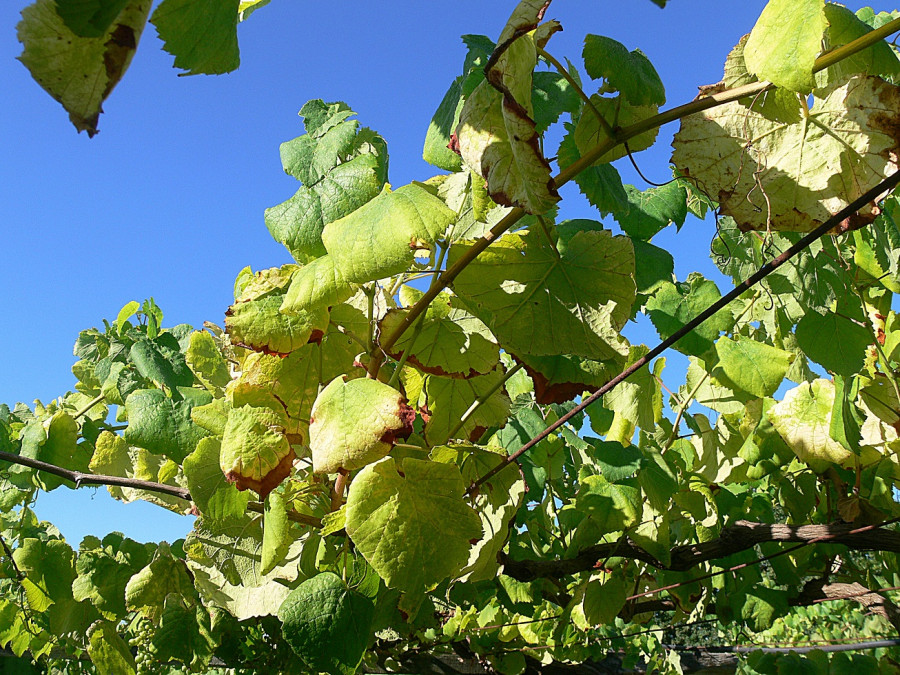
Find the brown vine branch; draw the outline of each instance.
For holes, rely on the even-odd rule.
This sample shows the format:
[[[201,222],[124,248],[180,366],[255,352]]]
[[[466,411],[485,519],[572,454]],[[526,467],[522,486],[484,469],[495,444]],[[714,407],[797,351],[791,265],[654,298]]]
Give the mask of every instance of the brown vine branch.
[[[49,463],[23,456],[0,451],[0,460],[36,469],[68,480],[74,483],[76,488],[86,485],[108,485],[140,489],[166,494],[190,501],[191,497],[188,489],[153,482],[116,476],[102,475],[87,473],[66,469]]]
[[[674,571],[686,571],[702,563],[723,558],[767,542],[799,543],[803,546],[820,542],[843,544],[855,550],[900,552],[900,532],[885,529],[880,525],[858,528],[851,524],[839,523],[827,525],[792,525],[737,521],[734,525],[724,528],[719,538],[702,543],[679,546],[672,549],[670,564],[664,564],[649,553],[626,538],[617,542],[596,545],[585,549],[571,559],[515,561],[504,553],[499,554],[504,567],[503,573],[521,581],[529,581],[539,578],[559,578],[594,569],[597,563],[610,557],[618,557],[639,560],[661,570]],[[655,589],[634,598],[656,593],[665,589]],[[693,583],[699,579],[691,579],[688,583]]]
[[[158,493],[171,495],[189,501],[193,501],[188,489],[149,481],[115,476],[86,473],[67,469],[45,462],[22,456],[0,451],[0,461],[21,465],[58,476],[73,482],[76,488],[89,485],[106,485],[145,490]],[[320,528],[322,524],[320,519],[293,511],[288,511],[288,518],[292,521]],[[256,513],[263,513],[263,504],[252,502],[247,505],[247,510]]]
[[[701,111],[743,98],[760,94],[773,86],[767,82],[757,82],[710,95],[655,115],[618,131],[615,137],[600,143],[574,163],[563,169],[552,180],[557,189],[571,180],[614,147],[644,132]],[[384,355],[437,296],[441,292],[448,287],[463,270],[494,241],[508,230],[527,213],[517,206],[461,256],[454,265],[437,278],[430,288],[413,306],[391,334],[384,336],[381,341],[382,349],[372,354],[368,368],[369,377],[376,377],[384,359]],[[839,48],[823,54],[815,62],[814,71],[818,72],[874,44],[900,29],[900,17],[862,36]]]
[[[817,228],[806,235],[777,257],[761,266],[758,270],[669,337],[656,345],[649,352],[597,390],[506,458],[503,462],[473,483],[468,490],[469,494],[490,478],[540,442],[572,418],[670,347],[771,273],[865,206],[895,188],[900,182],[900,171],[897,171],[848,205]]]

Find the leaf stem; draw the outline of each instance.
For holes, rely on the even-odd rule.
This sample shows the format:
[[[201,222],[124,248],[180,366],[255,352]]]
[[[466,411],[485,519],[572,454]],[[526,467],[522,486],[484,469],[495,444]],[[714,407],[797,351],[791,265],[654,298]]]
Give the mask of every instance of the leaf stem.
[[[597,119],[606,136],[610,138],[615,138],[616,134],[613,128],[603,116],[593,103],[590,98],[568,71],[557,59],[540,47],[537,47],[537,53],[552,65],[559,73],[573,88],[586,105],[592,112]]]
[[[678,437],[678,429],[685,413],[687,409],[691,404],[700,388],[710,376],[709,372],[704,370],[703,375],[697,383],[680,404],[673,426],[670,436],[662,450],[662,454],[669,450],[672,445]]]
[[[542,229],[550,247],[557,259],[561,258],[560,254],[557,248],[552,236],[545,218],[540,215],[536,216],[536,217]]]
[[[78,419],[84,415],[88,412],[94,407],[105,400],[105,395],[101,394],[93,399],[74,415],[74,419]]]
[[[452,429],[448,432],[448,438],[452,439],[481,406],[485,404],[509,379],[523,367],[523,363],[517,363],[514,367],[508,370],[502,378],[489,389],[486,393],[481,396],[476,398]]]

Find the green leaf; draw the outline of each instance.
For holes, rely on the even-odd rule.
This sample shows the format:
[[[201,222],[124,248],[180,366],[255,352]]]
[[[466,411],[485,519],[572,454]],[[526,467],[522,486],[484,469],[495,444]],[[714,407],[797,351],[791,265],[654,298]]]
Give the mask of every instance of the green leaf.
[[[691,177],[708,192],[717,195],[722,213],[733,217],[741,230],[810,232],[897,169],[895,130],[900,122],[900,89],[876,77],[856,76],[836,87],[818,93],[808,116],[786,121],[768,118],[760,111],[745,108],[740,102],[731,102],[685,118],[674,142],[673,162],[682,174]],[[852,222],[855,228],[871,222],[877,214],[867,205]]]
[[[455,79],[446,93],[433,116],[426,134],[423,152],[423,159],[437,167],[447,171],[455,172],[461,169],[462,163],[458,154],[450,149],[451,137],[457,127],[461,110],[466,97],[473,89],[466,87],[470,80],[480,75],[483,79],[483,68],[495,46],[493,42],[484,36],[465,34],[462,38],[468,49],[463,68],[463,74]]]
[[[116,18],[128,3],[128,0],[56,0],[56,11],[65,24],[75,35],[85,38],[98,38],[103,36]]]
[[[208,435],[206,430],[194,424],[191,419],[191,410],[196,404],[194,400],[187,398],[177,402],[167,396],[162,390],[154,389],[136,391],[129,396],[124,406],[130,423],[124,432],[125,442],[143,448],[153,453],[169,457],[179,464],[193,451],[200,439]],[[203,403],[208,403],[211,397],[207,394],[207,400]]]
[[[581,100],[575,88],[559,73],[542,71],[533,74],[532,104],[534,112],[535,125],[537,133],[542,134],[565,112],[576,114],[581,106]]]
[[[158,626],[154,632],[152,639],[154,657],[162,663],[178,660],[196,669],[205,669],[217,644],[217,638],[212,633],[209,614],[201,603],[185,602],[185,598],[173,592],[166,597]]]
[[[719,361],[717,366],[731,383],[752,395],[759,398],[771,396],[776,392],[794,359],[794,354],[743,336],[739,335],[732,339],[725,337],[718,339],[715,346]]]
[[[357,548],[388,586],[409,593],[421,593],[432,588],[446,578],[460,571],[468,558],[471,545],[482,536],[481,520],[462,497],[465,490],[459,470],[456,466],[406,457],[398,462],[389,456],[378,462],[367,466],[351,481],[347,504],[346,531]]]
[[[153,620],[158,620],[162,614],[167,595],[172,594],[189,599],[196,598],[196,593],[185,563],[173,557],[168,546],[164,543],[159,546],[152,561],[129,580],[125,590],[126,605],[129,610],[141,612]]]
[[[642,450],[643,457],[640,471],[638,475],[638,481],[651,506],[660,513],[666,513],[671,506],[673,496],[679,488],[679,481],[672,469],[661,454],[657,450],[648,447]]]
[[[768,588],[757,585],[747,592],[741,610],[741,618],[747,622],[751,631],[763,631],[771,628],[775,620],[788,612],[788,596],[785,591]]]
[[[626,530],[639,522],[641,513],[640,498],[640,490],[629,485],[611,483],[602,476],[587,476],[581,483],[576,498],[576,507],[590,516],[596,523],[603,533]]]
[[[205,331],[197,331],[191,334],[189,346],[185,353],[185,361],[187,365],[200,382],[205,387],[215,396],[220,396],[231,379],[227,362],[217,347],[213,336]]]
[[[776,85],[796,92],[809,93],[815,85],[813,67],[816,58],[822,50],[822,39],[827,25],[824,0],[769,0],[752,31],[744,49],[744,57],[749,71],[760,79],[770,81]]]
[[[499,368],[486,375],[465,379],[429,376],[425,382],[426,406],[430,416],[424,428],[424,434],[429,444],[433,446],[447,442],[449,435],[463,416],[477,400],[483,402],[466,421],[455,435],[460,438],[469,438],[473,435],[480,436],[487,427],[503,425],[509,414],[510,404],[508,396],[498,387],[504,376],[503,370]]]
[[[658,105],[636,105],[624,100],[622,96],[604,97],[595,94],[590,97],[593,108],[584,108],[573,132],[573,138],[580,155],[586,155],[596,147],[614,142],[606,130],[605,126],[601,125],[593,109],[607,122],[609,128],[626,127],[653,116],[658,112]],[[647,149],[654,144],[658,131],[658,126],[629,139],[628,146],[632,154]],[[623,144],[615,144],[594,163],[598,164],[607,163],[628,156],[628,151]]]
[[[587,73],[593,79],[603,78],[607,87],[621,93],[624,98],[634,105],[663,105],[666,101],[664,87],[654,67],[647,57],[639,49],[629,52],[625,46],[611,38],[589,34],[585,38],[583,56]]]
[[[42,88],[62,104],[78,131],[87,131],[89,136],[97,134],[97,124],[103,103],[124,74],[136,49],[150,10],[151,0],[130,0],[111,22],[100,37],[78,37],[64,22],[59,14],[55,0],[38,0],[22,10],[22,20],[17,27],[17,36],[25,48],[19,58]],[[106,20],[105,16],[98,21],[101,25]]]
[[[283,623],[282,629],[285,639],[295,653],[315,672],[342,673],[355,673],[371,636],[371,628],[375,613],[375,606],[369,598],[349,588],[335,573],[324,572],[304,582],[291,592],[279,609],[278,617]]]
[[[348,471],[356,470],[385,456],[391,449],[396,438],[409,436],[415,414],[399,391],[379,381],[366,378],[344,381],[344,377],[337,377],[321,391],[312,408],[310,426],[310,446],[313,462],[313,468],[316,473],[334,473],[341,469]]]
[[[610,164],[603,163],[591,165],[579,172],[574,179],[581,192],[593,206],[597,208],[602,216],[627,212],[629,208],[629,201],[618,171]],[[567,121],[565,125],[567,132],[560,145],[557,160],[561,169],[565,169],[583,157],[575,141],[574,134],[576,125]]]
[[[638,294],[654,294],[664,283],[673,281],[674,269],[674,259],[668,251],[641,240],[631,240],[635,253],[635,280]]]
[[[860,427],[863,421],[859,410],[854,403],[858,395],[859,380],[854,378],[848,382],[843,376],[836,375],[834,379],[835,389],[835,395],[829,431],[829,436],[851,452],[858,453],[861,437]]]
[[[797,344],[810,359],[820,364],[828,370],[841,376],[849,376],[859,372],[863,366],[868,348],[874,341],[874,337],[869,330],[846,317],[833,312],[823,315],[817,312],[807,312],[797,325],[796,330]]]
[[[666,339],[701,313],[721,296],[716,284],[697,273],[691,273],[685,282],[676,284],[664,283],[654,296],[648,301],[646,306],[651,319],[661,338]],[[726,309],[715,314],[673,345],[673,348],[685,354],[701,357],[712,349],[721,332],[731,329],[733,321]]]
[[[30,585],[29,597],[29,603],[34,611],[41,612],[51,604],[72,598],[72,584],[76,577],[74,566],[74,554],[72,548],[62,539],[52,539],[45,541],[35,538],[24,538],[13,552],[13,560],[20,571],[25,574]],[[33,600],[39,600],[43,606],[37,606]]]
[[[193,374],[186,364],[184,355],[180,351],[178,342],[171,333],[164,333],[154,340],[143,338],[137,340],[131,347],[129,354],[129,358],[141,376],[172,391],[179,387],[191,387],[194,380]]]
[[[220,523],[243,516],[249,501],[249,493],[239,491],[227,481],[220,465],[221,443],[217,438],[208,437],[200,440],[193,452],[183,460],[183,469],[191,497],[203,518],[213,523]]]
[[[786,393],[783,400],[771,408],[767,413],[772,424],[793,452],[814,470],[821,473],[833,462],[839,464],[851,457],[852,453],[843,447],[830,436],[831,412],[834,405],[835,391],[834,385],[826,380],[818,379],[811,383],[804,383]]]
[[[353,295],[356,286],[346,281],[336,265],[333,257],[327,254],[305,265],[294,273],[289,287],[282,301],[280,311],[286,314],[295,315],[314,308],[334,306],[343,302]]]
[[[432,251],[435,240],[443,235],[447,228],[455,219],[455,214],[425,188],[411,183],[394,191],[385,190],[380,195],[347,216],[327,225],[322,234],[322,240],[336,267],[346,281],[360,283],[376,280],[404,272],[413,262],[417,251]]]
[[[136,668],[135,660],[128,645],[118,634],[114,625],[108,621],[101,620],[92,624],[87,634],[87,650],[92,662],[100,675],[134,675]]]
[[[643,367],[604,396],[604,405],[615,412],[620,414],[631,423],[646,430],[654,429],[662,416],[661,372],[665,365],[665,358],[655,360],[653,368]],[[643,357],[650,349],[642,345],[637,347],[632,347],[626,367]]]
[[[40,446],[35,458],[39,460],[65,468],[78,471],[86,471],[90,460],[89,451],[84,448],[78,446],[78,424],[73,417],[64,412],[60,411],[54,414],[46,428],[46,440]],[[45,472],[37,472],[36,476],[40,487],[47,491],[55,489],[62,484],[74,489],[75,485],[70,481]]]
[[[717,412],[725,414],[739,414],[744,410],[749,398],[744,392],[722,383],[706,371],[706,367],[700,359],[690,356],[689,363],[685,384],[680,391],[680,395],[685,396],[693,392],[695,402]]]
[[[285,171],[305,184],[286,202],[266,210],[265,218],[268,229],[274,238],[285,245],[298,262],[308,263],[325,254],[325,248],[322,242],[322,233],[326,224],[344,217],[378,195],[386,180],[387,168],[387,149],[383,139],[368,128],[360,129],[358,121],[347,119],[355,113],[343,102],[327,103],[318,99],[307,102],[300,111],[308,133],[281,145],[281,157]]]
[[[900,60],[886,40],[879,40],[875,44],[840,61],[815,75],[817,88],[825,87],[840,81],[853,74],[862,73],[879,76],[892,81],[900,74]],[[872,30],[870,26],[850,10],[838,3],[825,3],[824,12],[828,27],[824,36],[829,49],[836,49],[863,36]]]
[[[238,490],[254,489],[263,499],[290,474],[295,454],[284,433],[285,415],[269,408],[246,405],[230,410],[223,437],[220,458],[220,466],[227,480],[235,484]]]
[[[592,447],[590,453],[605,479],[610,482],[619,482],[632,476],[640,469],[642,457],[640,449],[633,445],[626,446],[614,441],[602,441],[598,439],[587,439]]]
[[[642,192],[630,184],[625,187],[629,204],[628,210],[616,214],[616,219],[624,231],[633,239],[648,241],[657,233],[673,222],[679,229],[683,224],[687,215],[687,191],[678,181],[672,181],[661,186],[650,188]]]
[[[264,513],[264,521],[263,544],[261,553],[260,572],[265,575],[272,571],[284,558],[293,540],[288,517],[287,505],[282,495],[277,492],[272,492],[265,498]]]
[[[174,67],[184,70],[188,74],[223,74],[237,69],[240,63],[239,51],[236,30],[239,17],[238,13],[240,0],[164,0],[154,11],[151,20],[164,43],[164,49],[175,57]]]
[[[609,576],[604,582],[590,581],[585,589],[582,604],[582,609],[585,619],[590,626],[601,626],[614,623],[619,612],[624,606],[628,591],[625,580]]]
[[[566,353],[598,360],[609,360],[627,354],[627,341],[618,333],[631,314],[631,305],[635,297],[633,251],[629,239],[604,231],[578,232],[566,243],[560,241],[554,249],[540,232],[514,233],[501,237],[462,271],[454,282],[453,289],[473,312],[487,323],[503,348],[518,354],[539,356]],[[467,245],[455,245],[450,252],[451,265],[467,251]]]
[[[493,340],[493,336],[483,322],[459,307],[450,294],[443,293],[433,300],[414,328],[405,332],[394,344],[387,353],[398,361],[407,351],[407,363],[426,373],[456,377],[472,377],[490,372],[499,363],[499,348]],[[408,313],[408,309],[391,309],[383,318],[380,325],[382,335],[391,335]],[[409,298],[414,302],[418,297]]]

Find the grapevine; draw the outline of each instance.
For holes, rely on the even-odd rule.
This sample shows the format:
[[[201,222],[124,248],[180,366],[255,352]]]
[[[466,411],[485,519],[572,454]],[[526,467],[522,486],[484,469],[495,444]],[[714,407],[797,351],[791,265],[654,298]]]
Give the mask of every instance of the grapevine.
[[[45,404],[0,406],[0,537],[4,593],[0,599],[0,645],[21,661],[69,671],[89,665],[100,673],[241,672],[590,672],[615,667],[674,673],[702,669],[718,648],[741,673],[900,666],[898,589],[900,439],[900,204],[900,56],[890,37],[900,31],[900,12],[853,11],[825,0],[769,0],[757,22],[724,59],[723,81],[701,87],[697,99],[667,108],[666,86],[644,52],[588,32],[580,59],[556,52],[553,36],[562,29],[548,0],[521,0],[494,36],[465,35],[465,60],[425,132],[423,157],[438,173],[401,186],[389,182],[388,143],[343,101],[308,100],[300,109],[304,133],[280,146],[282,168],[299,183],[264,215],[265,225],[291,262],[237,273],[233,301],[219,322],[169,326],[154,300],[128,302],[113,319],[76,337],[75,390]],[[187,0],[37,1],[22,13],[22,62],[83,131],[96,134],[102,103],[125,72],[148,21],[184,72],[218,74],[238,68],[237,25],[268,2]],[[30,508],[40,492],[104,485],[112,497],[198,517],[185,540],[144,545],[115,532],[69,543]],[[731,290],[695,271],[682,277],[657,235],[707,226],[712,258]],[[676,123],[671,179],[645,186],[625,185],[616,167],[637,160],[669,123]],[[591,217],[565,218],[570,182],[588,199]],[[635,319],[654,326],[659,342],[635,345],[625,335]],[[674,349],[687,358],[683,383],[665,361]],[[840,645],[835,614],[850,628]]]

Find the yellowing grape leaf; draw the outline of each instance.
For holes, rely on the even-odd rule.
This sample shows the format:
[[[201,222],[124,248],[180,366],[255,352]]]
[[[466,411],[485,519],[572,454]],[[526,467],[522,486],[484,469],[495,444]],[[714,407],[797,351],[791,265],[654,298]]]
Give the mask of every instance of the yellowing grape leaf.
[[[787,444],[801,460],[806,462],[814,471],[823,472],[832,462],[838,464],[851,457],[851,453],[829,435],[831,417],[835,394],[834,384],[824,379],[818,379],[811,383],[804,383],[786,392],[784,399],[768,411],[769,420]]]
[[[291,444],[307,444],[309,440],[309,422],[311,409],[317,395],[319,384],[329,382],[339,375],[351,369],[360,346],[351,337],[331,327],[319,344],[307,344],[285,357],[265,354],[252,354],[245,359],[242,372],[229,389],[230,400],[235,407],[246,405],[269,407],[285,416],[285,434]]]
[[[397,340],[388,353],[391,357],[399,360],[402,354],[408,351],[407,363],[426,373],[456,377],[472,377],[490,372],[499,362],[499,349],[490,332],[483,322],[459,307],[459,302],[447,294],[442,294],[433,300],[415,327],[407,331]],[[408,309],[390,309],[380,323],[382,335],[391,335],[408,313]]]
[[[614,236],[608,231],[583,231],[553,248],[541,233],[533,232],[505,234],[475,259],[454,281],[453,289],[475,315],[485,321],[504,348],[518,355],[548,356],[563,353],[599,360],[611,360],[628,354],[628,342],[618,333],[629,318],[635,295],[633,247],[628,237]],[[450,250],[451,265],[467,250],[467,244],[457,244]]]
[[[523,364],[524,369],[533,382],[536,401],[541,404],[562,403],[570,400],[586,391],[593,393],[613,377],[619,374],[625,366],[626,358],[623,356],[603,361],[592,360],[577,356],[565,354],[538,356],[514,354],[516,361]]]
[[[495,60],[485,80],[480,83],[466,100],[460,115],[456,133],[459,151],[464,163],[487,181],[487,190],[494,202],[506,206],[518,206],[530,213],[543,214],[560,198],[551,177],[550,166],[542,153],[534,119],[532,100],[532,75],[537,62],[537,46],[543,46],[552,34],[562,28],[553,21],[537,27],[549,2],[526,0],[517,6],[498,40],[499,49],[504,51]]]
[[[503,368],[498,368],[487,374],[468,379],[428,376],[425,383],[426,408],[422,415],[428,419],[423,433],[431,446],[446,442],[462,417],[477,400],[483,400],[482,404],[476,409],[454,435],[461,438],[479,437],[487,427],[504,424],[509,414],[510,400],[500,385],[504,376]]]
[[[290,473],[295,455],[284,432],[286,420],[284,415],[269,408],[246,405],[230,411],[223,435],[220,458],[220,466],[227,479],[235,484],[239,490],[254,489],[263,499]]]
[[[282,301],[281,311],[286,314],[296,314],[317,307],[324,307],[337,305],[353,295],[355,285],[345,281],[331,256],[326,254],[297,270],[292,277],[290,285]]]
[[[286,291],[297,268],[293,264],[258,272],[241,293],[226,313],[225,327],[233,343],[263,353],[285,355],[300,348],[308,342],[319,342],[328,325],[329,315],[327,307],[321,306],[298,310],[289,314],[282,314],[280,310]]]
[[[876,77],[856,76],[822,93],[825,98],[816,98],[809,115],[794,122],[774,120],[735,101],[685,118],[675,140],[672,161],[682,173],[692,178],[719,203],[724,214],[732,216],[742,230],[810,231],[898,169],[897,148],[900,137],[900,88]],[[879,214],[870,204],[836,229],[858,228],[872,221]]]
[[[57,12],[55,0],[39,0],[22,11],[22,20],[17,27],[18,40],[25,46],[19,58],[42,88],[63,105],[76,129],[95,136],[102,104],[127,70],[145,26],[152,2],[148,0],[131,0],[106,27],[100,37],[78,37],[64,22]]]
[[[321,391],[312,408],[310,423],[310,446],[312,453],[314,472],[319,473],[334,473],[340,469],[356,470],[387,455],[397,437],[409,437],[415,413],[398,390],[376,380],[361,378],[346,382],[339,376]]]
[[[387,188],[378,196],[346,216],[326,225],[322,233],[322,241],[336,268],[346,282],[362,283],[383,278],[404,272],[412,264],[417,251],[431,251],[436,238],[440,237],[455,219],[455,214],[437,197],[424,187],[411,183],[392,192]]]
[[[460,571],[467,562],[471,545],[483,535],[479,517],[463,498],[465,489],[458,466],[408,457],[398,461],[391,457],[387,457],[364,468],[351,483],[347,502],[346,531],[359,551],[389,587],[418,594],[431,589],[446,578]]]

